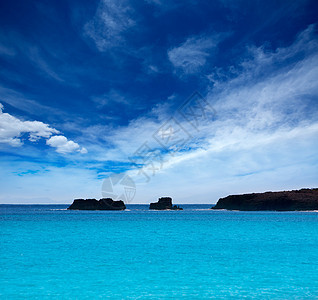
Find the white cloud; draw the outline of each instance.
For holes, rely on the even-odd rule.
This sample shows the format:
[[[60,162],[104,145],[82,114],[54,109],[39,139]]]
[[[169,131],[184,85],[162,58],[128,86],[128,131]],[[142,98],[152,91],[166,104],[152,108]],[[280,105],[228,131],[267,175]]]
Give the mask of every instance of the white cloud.
[[[132,10],[126,0],[115,1],[113,0],[101,0],[99,4],[95,15],[93,19],[87,23],[84,27],[84,34],[93,40],[96,46],[99,51],[105,51],[113,47],[121,44],[125,40],[123,35],[127,30],[135,25],[134,21],[131,17]]]
[[[21,137],[24,134],[28,134],[28,139],[32,142],[36,141],[41,138],[49,138],[53,134],[57,134],[58,132],[56,129],[52,128],[47,124],[37,121],[23,121],[7,113],[2,113],[3,107],[1,103],[0,110],[0,143],[5,143],[15,147],[21,146],[23,143]]]
[[[83,154],[87,153],[87,152],[86,148],[80,148],[79,144],[76,143],[72,141],[70,141],[64,136],[52,136],[51,138],[46,141],[46,144],[57,149],[55,150],[59,153],[65,154],[75,152],[79,152]]]
[[[57,152],[65,154],[65,153],[78,152],[85,154],[88,151],[84,148],[80,148],[78,144],[72,141],[68,141],[66,137],[62,136],[51,136],[59,133],[59,131],[42,122],[38,121],[23,121],[7,113],[3,113],[3,106],[0,102],[0,143],[9,145],[15,147],[19,147],[23,145],[23,135],[26,134],[30,142],[35,142],[42,138],[47,139],[47,144],[53,147],[57,148]]]
[[[202,36],[193,36],[195,37],[190,37],[183,43],[181,45],[171,49],[168,52],[168,58],[175,68],[181,70],[187,74],[195,73],[199,70],[205,65],[208,58],[215,50],[218,44],[220,39],[216,36],[212,37]]]

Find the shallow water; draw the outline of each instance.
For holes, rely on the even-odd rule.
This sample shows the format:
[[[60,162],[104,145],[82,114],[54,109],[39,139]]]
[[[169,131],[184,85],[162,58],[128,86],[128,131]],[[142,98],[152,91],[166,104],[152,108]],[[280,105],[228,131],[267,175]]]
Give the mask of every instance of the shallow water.
[[[0,298],[16,299],[20,298],[37,299],[57,298],[62,299],[72,298],[79,299],[99,298],[122,299],[174,299],[235,298],[242,297],[262,299],[309,299],[318,298],[318,212],[234,212],[209,210],[210,205],[181,205],[185,211],[149,211],[146,205],[128,205],[127,211],[66,211],[67,205],[0,205]]]

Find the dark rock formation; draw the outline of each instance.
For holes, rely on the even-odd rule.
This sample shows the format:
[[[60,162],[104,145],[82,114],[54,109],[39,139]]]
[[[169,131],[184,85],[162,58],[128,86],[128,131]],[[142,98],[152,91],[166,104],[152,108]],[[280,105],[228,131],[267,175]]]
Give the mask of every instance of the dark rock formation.
[[[116,201],[115,201],[110,198],[103,198],[99,200],[99,201],[95,199],[85,199],[87,200],[81,199],[75,199],[72,204],[68,209],[73,210],[124,210],[127,208],[122,200]]]
[[[269,210],[274,211],[289,211],[312,210],[318,210],[318,188],[314,189],[305,189],[288,191],[274,192],[257,193],[237,195],[231,195],[224,198],[220,198],[217,203],[212,209],[225,209],[230,210],[253,211]]]
[[[159,198],[158,202],[154,203],[150,203],[150,205],[149,209],[162,210],[183,210],[183,209],[176,205],[172,205],[172,198],[168,197],[161,197],[163,198]]]

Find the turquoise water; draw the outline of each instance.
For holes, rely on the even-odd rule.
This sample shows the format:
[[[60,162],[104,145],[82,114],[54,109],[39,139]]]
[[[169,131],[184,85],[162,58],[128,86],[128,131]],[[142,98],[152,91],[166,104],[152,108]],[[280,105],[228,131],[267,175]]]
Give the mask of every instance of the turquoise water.
[[[121,299],[203,299],[207,298],[228,299],[246,298],[269,299],[318,299],[318,213],[312,212],[233,212],[208,210],[206,205],[183,205],[185,211],[149,211],[148,206],[136,205],[129,206],[129,210],[121,212],[85,211],[67,211],[65,205],[25,206],[14,206],[0,205],[0,299],[91,299],[98,298]]]

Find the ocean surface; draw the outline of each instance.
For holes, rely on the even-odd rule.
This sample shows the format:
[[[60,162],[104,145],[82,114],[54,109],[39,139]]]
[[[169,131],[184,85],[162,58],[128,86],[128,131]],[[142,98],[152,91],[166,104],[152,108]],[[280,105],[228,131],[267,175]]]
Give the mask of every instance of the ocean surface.
[[[0,299],[182,299],[236,299],[240,298],[253,299],[318,299],[318,212],[237,212],[209,210],[210,205],[181,205],[185,211],[149,211],[146,205],[128,205],[127,211],[66,211],[67,205],[0,205]]]

